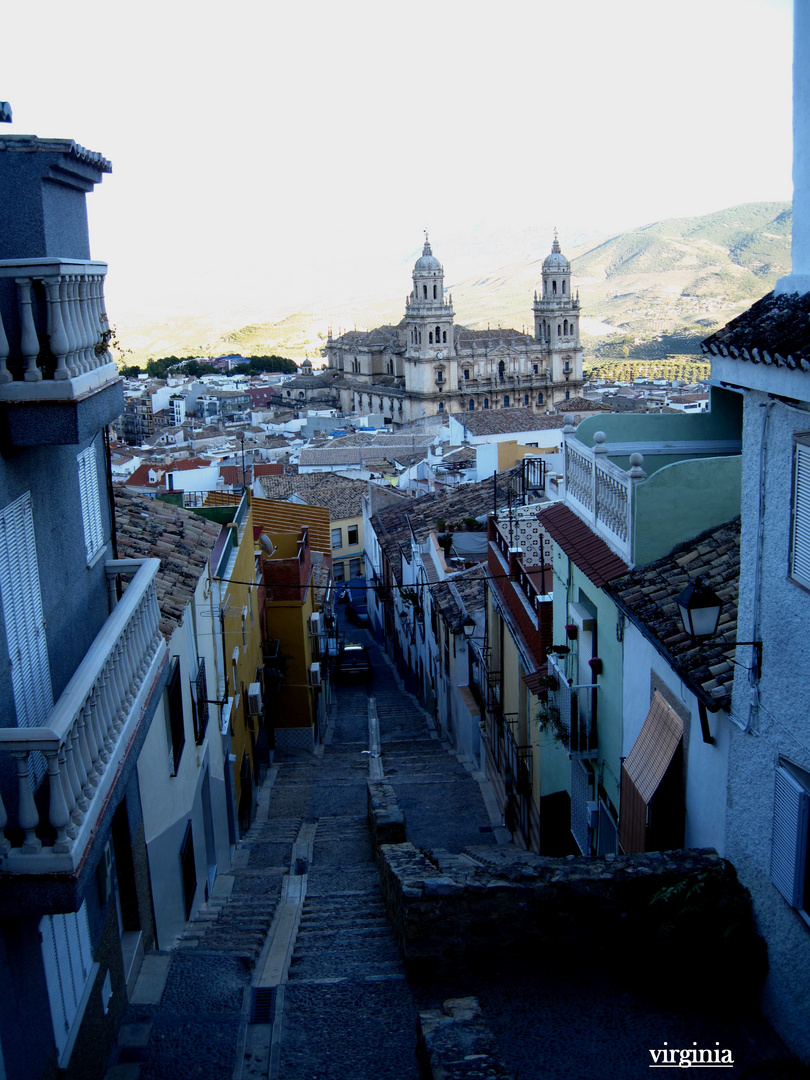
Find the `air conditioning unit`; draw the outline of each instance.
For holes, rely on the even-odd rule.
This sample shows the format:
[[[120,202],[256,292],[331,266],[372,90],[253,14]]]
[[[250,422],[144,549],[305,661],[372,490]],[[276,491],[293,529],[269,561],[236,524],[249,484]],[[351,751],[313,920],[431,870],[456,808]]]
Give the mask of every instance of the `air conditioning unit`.
[[[260,715],[262,706],[261,685],[257,682],[249,684],[247,697],[248,711],[251,716],[256,716]]]
[[[310,665],[309,674],[309,683],[310,687],[319,687],[321,684],[321,666],[319,662],[315,662]]]
[[[321,623],[321,614],[316,612],[311,614],[310,619],[310,631],[313,636],[320,634],[322,628]]]
[[[588,828],[594,831],[597,829],[599,816],[599,806],[597,801],[586,801],[586,815]]]

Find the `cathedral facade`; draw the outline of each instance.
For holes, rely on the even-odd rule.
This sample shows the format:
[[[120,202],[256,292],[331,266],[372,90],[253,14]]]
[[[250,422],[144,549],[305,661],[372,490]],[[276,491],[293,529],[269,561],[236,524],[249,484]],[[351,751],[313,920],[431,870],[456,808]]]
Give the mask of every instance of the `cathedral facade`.
[[[406,423],[426,417],[484,409],[526,407],[543,414],[559,410],[569,398],[579,396],[582,386],[582,352],[579,335],[580,300],[571,293],[571,270],[555,236],[551,253],[544,259],[540,292],[535,292],[533,306],[534,336],[510,329],[472,330],[455,324],[451,296],[445,296],[443,266],[433,254],[427,238],[413,271],[413,289],[406,301],[404,318],[397,326],[382,326],[368,332],[351,331],[333,339],[330,331],[324,351],[328,361],[328,374],[335,380],[344,412],[379,413],[391,424]]]

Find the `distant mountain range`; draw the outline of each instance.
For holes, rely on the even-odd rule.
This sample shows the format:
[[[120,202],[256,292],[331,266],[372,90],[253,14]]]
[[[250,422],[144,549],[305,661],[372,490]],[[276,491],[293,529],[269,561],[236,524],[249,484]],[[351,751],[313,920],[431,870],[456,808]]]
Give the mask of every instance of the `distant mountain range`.
[[[767,202],[746,204],[700,217],[669,219],[576,248],[564,250],[572,263],[574,286],[579,289],[585,358],[626,354],[640,348],[665,353],[698,353],[698,342],[773,288],[776,279],[790,272],[791,204]],[[237,317],[180,317],[158,323],[118,327],[122,343],[137,360],[152,356],[238,352],[318,358],[330,326],[335,331],[399,322],[404,313],[404,297],[410,288],[410,268],[404,271],[398,294],[370,300],[366,307],[356,296],[344,303],[309,301],[309,310],[242,325]],[[457,323],[479,329],[488,325],[531,329],[533,292],[540,282],[544,253],[532,258],[520,258],[459,281],[444,280],[453,297]],[[515,249],[526,251],[526,236],[515,239]],[[441,252],[448,273],[453,261]]]

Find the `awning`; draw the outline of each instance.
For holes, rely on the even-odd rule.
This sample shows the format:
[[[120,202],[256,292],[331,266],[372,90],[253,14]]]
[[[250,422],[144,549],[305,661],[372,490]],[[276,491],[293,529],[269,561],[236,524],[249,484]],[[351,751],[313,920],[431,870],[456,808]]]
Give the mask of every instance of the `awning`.
[[[629,754],[622,765],[621,777],[620,830],[620,846],[624,853],[646,851],[647,808],[674,757],[683,736],[683,722],[656,690],[650,709],[640,732]]]

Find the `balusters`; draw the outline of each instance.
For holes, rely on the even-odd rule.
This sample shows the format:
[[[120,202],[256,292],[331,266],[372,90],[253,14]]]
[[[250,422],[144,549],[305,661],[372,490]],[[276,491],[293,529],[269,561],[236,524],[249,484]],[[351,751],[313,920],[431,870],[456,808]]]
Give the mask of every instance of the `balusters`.
[[[22,846],[23,853],[37,853],[41,847],[41,842],[37,836],[35,830],[40,821],[29,779],[28,766],[28,751],[13,752],[12,756],[16,759],[18,776],[19,800],[18,818],[20,826],[25,831],[25,836]]]
[[[59,751],[50,749],[45,751],[48,769],[50,791],[49,810],[49,819],[51,824],[56,831],[56,838],[53,848],[54,852],[64,853],[70,851],[70,841],[67,830],[71,819],[69,806],[65,796],[65,785],[60,774]]]
[[[18,294],[20,317],[20,350],[26,362],[26,369],[24,375],[24,381],[31,382],[42,380],[42,374],[37,365],[37,360],[39,353],[39,342],[37,334],[32,305],[31,280],[27,278],[15,279],[18,287]]]
[[[7,361],[10,350],[1,315],[0,318],[0,385],[13,381],[13,377],[7,368]]]

